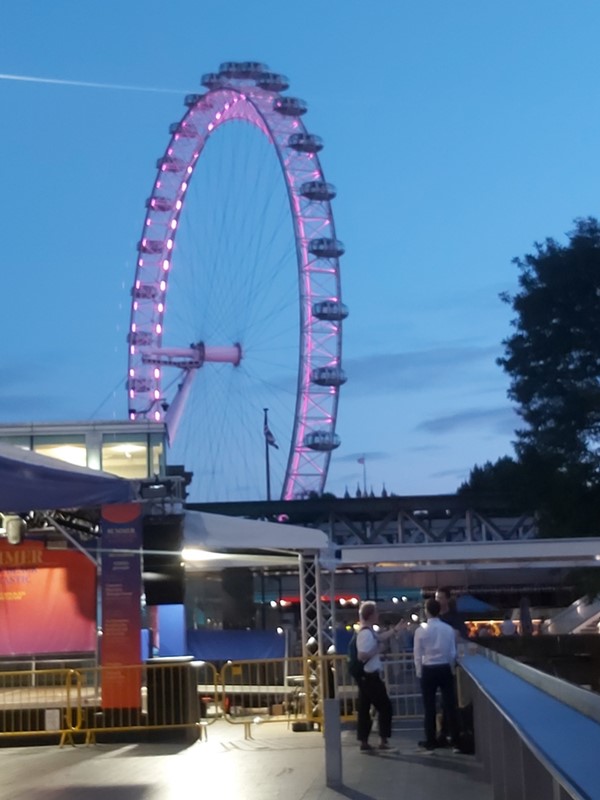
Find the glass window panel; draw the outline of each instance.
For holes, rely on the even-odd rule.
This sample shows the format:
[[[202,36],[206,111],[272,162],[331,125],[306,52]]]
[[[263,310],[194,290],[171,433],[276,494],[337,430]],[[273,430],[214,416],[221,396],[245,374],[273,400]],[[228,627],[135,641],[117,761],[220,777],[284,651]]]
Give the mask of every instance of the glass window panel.
[[[148,451],[147,434],[103,434],[102,449],[102,470],[128,479],[140,479],[148,477]]]
[[[74,465],[86,467],[86,447],[84,435],[37,435],[33,437],[33,450],[39,454],[54,458]]]

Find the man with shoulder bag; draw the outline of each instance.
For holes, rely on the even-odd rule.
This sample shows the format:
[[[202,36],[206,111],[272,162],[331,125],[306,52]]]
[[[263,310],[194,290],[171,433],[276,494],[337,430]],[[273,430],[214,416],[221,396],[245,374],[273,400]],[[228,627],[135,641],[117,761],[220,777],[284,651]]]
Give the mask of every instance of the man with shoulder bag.
[[[383,666],[381,658],[382,643],[395,635],[401,623],[397,624],[393,629],[384,632],[376,631],[374,627],[379,619],[376,604],[371,601],[366,601],[361,604],[359,611],[360,628],[356,637],[356,646],[358,658],[363,664],[362,674],[356,680],[358,687],[358,703],[357,738],[360,743],[360,752],[372,752],[373,748],[368,741],[372,726],[371,705],[377,710],[380,741],[378,750],[382,751],[391,750],[389,743],[391,737],[392,705],[382,676]]]

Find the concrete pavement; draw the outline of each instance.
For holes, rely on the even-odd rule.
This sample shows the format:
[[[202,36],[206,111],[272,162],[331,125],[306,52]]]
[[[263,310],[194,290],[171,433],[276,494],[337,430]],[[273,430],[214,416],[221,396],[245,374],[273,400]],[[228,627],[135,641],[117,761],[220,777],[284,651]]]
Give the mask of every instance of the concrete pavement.
[[[218,798],[222,800],[392,800],[438,800],[492,800],[492,788],[483,782],[481,767],[473,756],[455,755],[449,751],[419,752],[416,743],[421,734],[420,724],[409,722],[396,725],[392,742],[398,752],[381,755],[360,754],[353,730],[342,730],[342,785],[337,788],[326,788],[324,738],[320,732],[292,732],[284,722],[253,725],[252,739],[245,740],[243,728],[220,720],[208,728],[208,740],[187,746],[172,744],[100,744],[94,745],[0,748],[0,800],[181,800],[185,798]]]

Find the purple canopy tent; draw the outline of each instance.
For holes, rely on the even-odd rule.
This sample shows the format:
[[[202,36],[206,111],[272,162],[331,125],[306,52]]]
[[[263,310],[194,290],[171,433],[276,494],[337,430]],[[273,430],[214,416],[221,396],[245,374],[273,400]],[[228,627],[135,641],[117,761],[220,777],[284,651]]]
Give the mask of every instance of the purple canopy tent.
[[[36,510],[69,509],[95,507],[105,504],[130,502],[136,499],[135,486],[131,482],[106,473],[76,466],[11,445],[1,444],[0,449],[0,513],[20,513]]]

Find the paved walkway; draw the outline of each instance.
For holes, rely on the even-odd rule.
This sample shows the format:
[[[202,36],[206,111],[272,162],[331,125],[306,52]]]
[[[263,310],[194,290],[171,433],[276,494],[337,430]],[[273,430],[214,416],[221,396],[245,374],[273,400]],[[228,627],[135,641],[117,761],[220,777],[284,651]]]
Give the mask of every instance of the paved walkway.
[[[208,740],[187,746],[171,744],[107,744],[67,746],[0,748],[0,799],[5,800],[182,800],[186,798],[211,798],[223,800],[400,800],[492,800],[492,790],[482,779],[481,767],[473,756],[455,755],[449,751],[419,752],[416,743],[422,732],[415,724],[396,725],[393,740],[398,752],[381,755],[359,754],[353,731],[342,730],[343,785],[336,789],[325,786],[324,738],[320,732],[291,732],[283,722],[254,726],[252,740],[244,740],[242,728],[220,721],[209,727]]]

